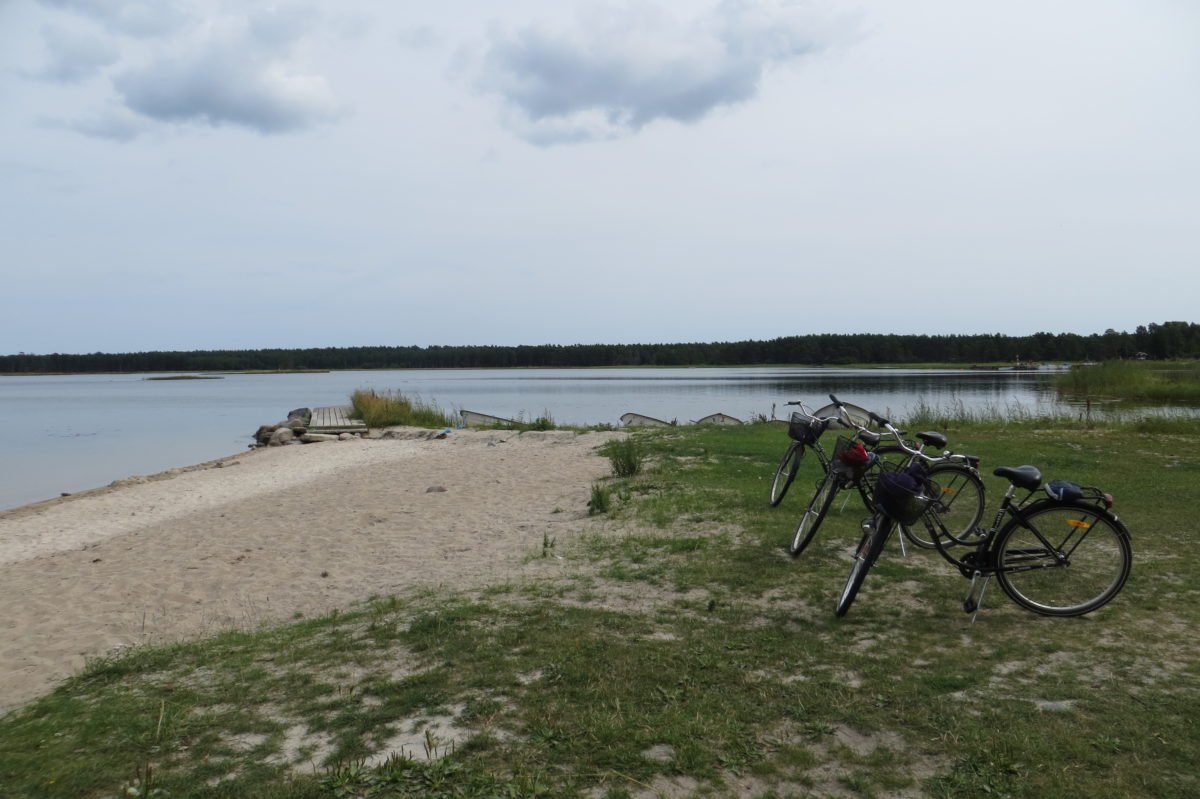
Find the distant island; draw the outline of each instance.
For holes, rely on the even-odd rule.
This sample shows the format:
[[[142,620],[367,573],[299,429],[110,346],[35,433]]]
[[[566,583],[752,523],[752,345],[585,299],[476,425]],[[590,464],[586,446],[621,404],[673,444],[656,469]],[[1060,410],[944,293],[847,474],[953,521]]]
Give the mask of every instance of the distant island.
[[[811,334],[732,342],[654,344],[492,345],[452,346],[388,346],[296,349],[155,351],[129,353],[47,354],[20,353],[0,356],[0,374],[193,372],[256,372],[456,368],[551,368],[799,365],[809,366],[931,364],[961,367],[1134,359],[1162,360],[1200,357],[1200,324],[1172,321],[1139,326],[1132,332],[1107,331],[1088,335],[1040,332],[1025,337],[994,334],[929,335],[867,334]]]

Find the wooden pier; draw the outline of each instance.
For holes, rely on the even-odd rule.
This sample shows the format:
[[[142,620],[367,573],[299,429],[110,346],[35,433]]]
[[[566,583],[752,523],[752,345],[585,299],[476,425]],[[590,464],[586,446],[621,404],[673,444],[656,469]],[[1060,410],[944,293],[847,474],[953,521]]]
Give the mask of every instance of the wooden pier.
[[[332,434],[345,432],[356,433],[365,433],[369,430],[363,421],[349,418],[349,414],[352,410],[352,406],[330,406],[330,407],[313,408],[311,419],[308,428],[309,432],[316,433]]]

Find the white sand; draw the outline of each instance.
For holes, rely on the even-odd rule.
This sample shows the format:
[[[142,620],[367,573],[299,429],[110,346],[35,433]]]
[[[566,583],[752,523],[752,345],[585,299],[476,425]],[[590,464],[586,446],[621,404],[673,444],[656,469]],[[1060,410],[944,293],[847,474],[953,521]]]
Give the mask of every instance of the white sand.
[[[587,527],[586,508],[591,482],[608,473],[610,465],[594,449],[617,434],[556,432],[456,431],[444,439],[371,439],[263,449],[180,472],[122,481],[109,488],[0,513],[0,710],[29,701],[80,669],[87,659],[141,643],[174,640],[348,606],[355,601],[425,587],[463,588],[552,575],[565,567],[555,558],[539,558],[545,535],[563,543]]]

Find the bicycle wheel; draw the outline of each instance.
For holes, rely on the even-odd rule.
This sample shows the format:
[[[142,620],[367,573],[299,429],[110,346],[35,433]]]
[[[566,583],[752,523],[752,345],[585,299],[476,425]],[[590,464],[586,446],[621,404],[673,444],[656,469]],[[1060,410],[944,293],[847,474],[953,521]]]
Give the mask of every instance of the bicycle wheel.
[[[830,471],[819,484],[804,513],[798,523],[788,550],[790,555],[794,558],[800,555],[807,546],[825,517],[838,491],[838,482],[836,476]]]
[[[1097,506],[1082,502],[1040,501],[1021,514],[1024,520],[1012,519],[998,534],[994,546],[998,580],[1005,593],[1019,605],[1036,613],[1054,616],[1082,615],[1103,606],[1121,590],[1130,573],[1132,557],[1129,533],[1118,519]]]
[[[782,500],[796,476],[802,458],[804,454],[804,445],[794,441],[789,447],[779,464],[772,482],[769,502],[771,507],[777,506]]]
[[[880,555],[895,522],[885,514],[877,513],[872,519],[869,528],[865,530],[854,557],[854,563],[845,585],[836,605],[836,617],[843,617],[853,602],[868,572]]]
[[[915,545],[925,548],[935,548],[936,535],[942,537],[943,546],[948,543],[975,544],[975,532],[985,511],[985,489],[982,480],[974,470],[960,464],[944,463],[933,465],[926,474],[940,488],[937,500],[915,524],[902,526],[902,533]]]

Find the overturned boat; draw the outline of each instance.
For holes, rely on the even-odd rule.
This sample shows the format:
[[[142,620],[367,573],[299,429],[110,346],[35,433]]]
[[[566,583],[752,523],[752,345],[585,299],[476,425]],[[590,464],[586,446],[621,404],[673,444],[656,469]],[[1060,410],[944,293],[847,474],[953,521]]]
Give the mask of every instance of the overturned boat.
[[[674,421],[668,422],[641,414],[630,412],[622,415],[620,418],[621,423],[626,426],[666,427],[675,425]]]

